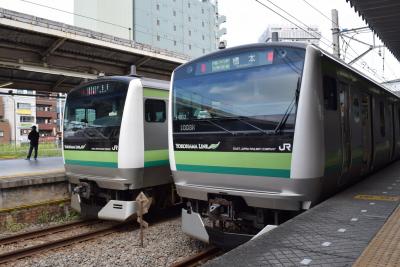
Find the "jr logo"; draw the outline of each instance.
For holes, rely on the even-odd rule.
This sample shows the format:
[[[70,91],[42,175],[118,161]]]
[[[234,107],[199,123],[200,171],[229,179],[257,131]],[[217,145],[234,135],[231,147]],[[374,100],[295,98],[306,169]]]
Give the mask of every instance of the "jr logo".
[[[111,149],[114,151],[117,151],[118,149],[118,145],[114,145]]]
[[[282,145],[278,147],[280,151],[291,151],[291,144],[289,143],[283,143]]]

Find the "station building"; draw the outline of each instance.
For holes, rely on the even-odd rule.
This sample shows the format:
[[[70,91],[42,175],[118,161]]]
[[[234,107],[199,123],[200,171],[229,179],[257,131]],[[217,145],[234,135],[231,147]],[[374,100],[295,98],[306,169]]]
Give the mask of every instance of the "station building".
[[[10,94],[8,95],[0,95],[0,143],[10,143],[14,142],[17,144],[29,142],[28,135],[34,125],[38,128],[41,141],[54,141],[57,135],[61,130],[61,126],[60,113],[63,109],[63,106],[59,104],[55,98],[39,97],[34,90],[0,89],[0,92]]]
[[[258,41],[261,42],[272,42],[272,33],[274,32],[278,33],[278,41],[283,42],[299,42],[303,43],[319,45],[319,41],[321,38],[321,33],[317,25],[312,25],[307,28],[307,32],[299,28],[292,25],[288,25],[270,24],[266,29],[260,37]]]
[[[218,15],[218,2],[210,0],[119,0],[117,5],[114,1],[100,0],[88,0],[84,1],[74,0],[74,25],[80,27],[111,35],[120,38],[132,40],[139,43],[150,45],[154,47],[185,55],[191,58],[197,57],[211,52],[217,49],[220,37],[227,32],[225,28],[220,29],[220,25],[226,20],[225,16]]]

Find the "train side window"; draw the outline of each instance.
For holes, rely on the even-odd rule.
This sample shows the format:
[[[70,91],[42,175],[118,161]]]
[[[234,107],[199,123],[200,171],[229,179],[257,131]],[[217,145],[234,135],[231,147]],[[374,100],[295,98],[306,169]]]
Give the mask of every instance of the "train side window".
[[[398,116],[399,126],[400,128],[400,108],[398,108]]]
[[[353,101],[353,117],[355,122],[358,123],[360,122],[360,106],[358,97],[355,97]]]
[[[324,100],[325,109],[330,110],[337,110],[337,84],[336,79],[328,76],[324,76],[323,79]]]
[[[384,102],[382,101],[381,100],[379,104],[380,106],[379,105],[380,113],[380,128],[381,136],[384,137],[385,135],[385,129],[386,131],[385,122],[385,113]]]
[[[145,118],[146,122],[165,122],[166,118],[166,106],[165,101],[161,100],[150,99],[146,99],[145,102]]]

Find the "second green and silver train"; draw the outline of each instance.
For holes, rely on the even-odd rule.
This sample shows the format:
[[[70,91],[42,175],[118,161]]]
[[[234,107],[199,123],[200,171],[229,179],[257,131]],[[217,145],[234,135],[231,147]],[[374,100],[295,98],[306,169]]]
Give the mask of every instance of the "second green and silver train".
[[[64,119],[63,144],[63,153],[66,172],[72,191],[71,206],[85,217],[93,217],[102,219],[122,221],[137,213],[138,205],[135,199],[141,191],[153,199],[153,205],[161,208],[173,201],[172,197],[173,191],[168,159],[167,142],[167,119],[169,82],[160,80],[126,76],[127,77],[105,77],[85,84],[71,91],[67,97]]]

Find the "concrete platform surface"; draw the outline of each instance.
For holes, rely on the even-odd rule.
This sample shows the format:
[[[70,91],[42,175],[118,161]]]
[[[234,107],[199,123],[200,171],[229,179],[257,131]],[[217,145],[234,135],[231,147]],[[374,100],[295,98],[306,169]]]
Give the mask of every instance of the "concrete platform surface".
[[[364,180],[281,225],[273,230],[205,264],[205,266],[352,266],[357,260],[386,222],[393,224],[399,221],[397,217],[388,221],[394,210],[400,205],[400,161],[399,161],[368,177]],[[390,263],[397,262],[395,266],[400,266],[399,258],[400,252],[398,243],[389,241],[396,241],[399,235],[387,234],[386,230],[384,238],[379,238],[378,243],[383,240],[388,244],[384,255],[379,252],[379,266],[390,266]],[[395,229],[396,225],[390,225],[389,229]],[[379,246],[372,242],[370,246]],[[373,262],[373,256],[371,256],[370,262]],[[365,252],[363,256],[370,255]],[[373,252],[378,248],[372,248]]]
[[[3,178],[21,177],[26,177],[31,176],[44,175],[52,173],[64,173],[65,171],[62,157],[49,157],[45,158],[39,158],[36,160],[15,159],[5,160],[0,160],[0,183]]]

